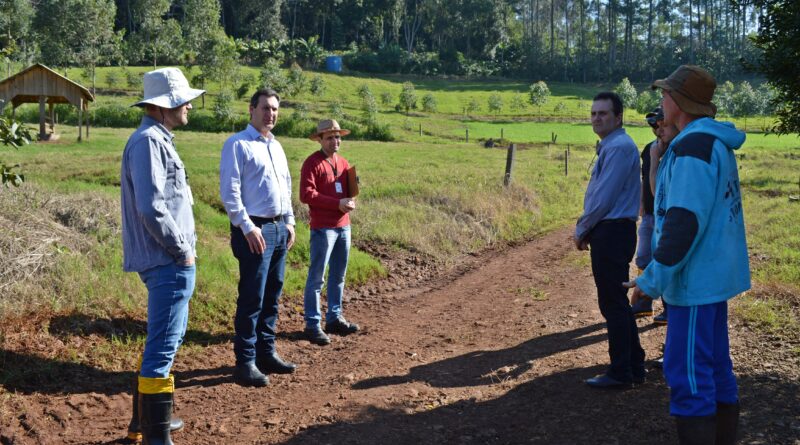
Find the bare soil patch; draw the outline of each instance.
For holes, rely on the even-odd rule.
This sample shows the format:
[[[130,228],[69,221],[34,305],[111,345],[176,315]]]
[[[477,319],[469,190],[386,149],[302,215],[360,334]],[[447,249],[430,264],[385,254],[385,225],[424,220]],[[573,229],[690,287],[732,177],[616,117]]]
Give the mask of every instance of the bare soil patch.
[[[175,363],[177,412],[188,425],[173,438],[179,444],[428,444],[664,444],[676,442],[672,420],[668,416],[668,391],[659,370],[651,368],[647,383],[628,391],[598,391],[587,387],[581,380],[602,372],[607,361],[606,334],[589,268],[569,240],[570,230],[564,229],[515,247],[465,258],[460,264],[444,272],[420,259],[422,273],[414,273],[414,258],[389,265],[390,278],[368,289],[361,289],[347,305],[346,315],[365,329],[358,336],[334,337],[331,346],[317,347],[301,339],[302,315],[288,306],[280,322],[279,353],[301,366],[294,376],[273,375],[268,388],[241,388],[232,382],[233,351],[228,338],[211,338],[205,347],[182,352]],[[120,444],[129,418],[129,381],[133,374],[70,364],[47,358],[53,337],[47,330],[4,325],[0,354],[0,366],[32,375],[0,390],[0,444]],[[800,365],[785,343],[773,342],[734,320],[731,326],[732,348],[742,396],[742,444],[800,444]],[[649,359],[658,358],[665,331],[642,320],[640,334]],[[89,349],[95,336],[127,326],[122,322],[96,325],[88,321],[82,331]],[[71,329],[67,323],[31,319],[29,325]]]

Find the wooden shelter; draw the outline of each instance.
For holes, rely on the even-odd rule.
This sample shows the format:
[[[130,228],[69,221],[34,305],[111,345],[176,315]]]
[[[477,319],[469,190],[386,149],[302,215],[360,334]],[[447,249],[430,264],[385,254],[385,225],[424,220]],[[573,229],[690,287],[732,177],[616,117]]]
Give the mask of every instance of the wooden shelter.
[[[39,140],[46,140],[53,139],[55,121],[54,110],[54,104],[69,103],[78,108],[78,141],[82,140],[82,128],[85,122],[86,137],[89,137],[88,102],[94,101],[94,97],[88,89],[41,64],[35,64],[16,74],[0,82],[0,111],[9,103],[13,105],[12,114],[18,106],[24,103],[39,103]],[[50,132],[46,132],[49,120]],[[49,109],[45,111],[45,103]]]

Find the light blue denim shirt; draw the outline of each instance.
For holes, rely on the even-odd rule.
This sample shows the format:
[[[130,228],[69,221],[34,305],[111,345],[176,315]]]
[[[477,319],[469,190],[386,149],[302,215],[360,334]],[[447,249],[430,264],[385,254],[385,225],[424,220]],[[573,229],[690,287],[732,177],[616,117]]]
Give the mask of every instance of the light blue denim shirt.
[[[141,125],[130,137],[123,152],[121,167],[121,200],[123,255],[123,270],[131,272],[140,272],[154,267],[183,261],[195,255],[196,234],[192,210],[193,198],[186,177],[185,169],[173,143],[173,134],[155,120],[144,115]]]
[[[629,219],[634,221],[638,218],[641,192],[640,163],[638,148],[634,142],[622,127],[615,130],[602,139],[597,149],[598,158],[591,175],[584,199],[584,212],[576,224],[575,237],[580,240],[584,239],[595,226],[603,220],[618,219]]]
[[[270,218],[282,215],[286,224],[295,225],[291,199],[291,178],[286,157],[282,147],[270,132],[265,138],[249,123],[246,129],[228,138],[223,146],[220,163],[220,193],[222,201],[232,224],[238,227],[246,234],[252,231],[256,227],[249,216]]]

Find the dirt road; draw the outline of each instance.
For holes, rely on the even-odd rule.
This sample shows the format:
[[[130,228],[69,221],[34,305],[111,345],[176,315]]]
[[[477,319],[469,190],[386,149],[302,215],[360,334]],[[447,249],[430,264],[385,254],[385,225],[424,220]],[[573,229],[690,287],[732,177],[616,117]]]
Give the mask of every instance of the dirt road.
[[[566,228],[517,247],[468,258],[458,269],[413,287],[361,297],[348,303],[345,315],[365,327],[362,334],[345,338],[334,337],[331,346],[317,347],[301,339],[302,317],[291,313],[280,320],[279,353],[300,366],[295,375],[273,375],[268,388],[244,389],[231,382],[233,355],[228,339],[222,339],[198,353],[179,355],[175,365],[177,413],[186,420],[186,430],[172,436],[177,444],[240,444],[263,443],[308,444],[675,444],[673,421],[667,415],[668,391],[658,369],[651,369],[647,383],[629,391],[605,391],[588,388],[581,380],[603,372],[607,359],[604,323],[600,315],[588,263],[574,250]],[[119,444],[129,416],[130,396],[121,376],[90,369],[59,369],[53,368],[69,379],[45,391],[28,388],[5,388],[18,393],[4,399],[7,411],[0,435],[2,444],[66,443]],[[741,381],[743,443],[800,444],[800,402],[797,367],[782,362],[782,352],[761,347],[763,341],[743,326],[731,325],[735,366]],[[650,360],[658,356],[665,331],[642,320],[641,340]]]

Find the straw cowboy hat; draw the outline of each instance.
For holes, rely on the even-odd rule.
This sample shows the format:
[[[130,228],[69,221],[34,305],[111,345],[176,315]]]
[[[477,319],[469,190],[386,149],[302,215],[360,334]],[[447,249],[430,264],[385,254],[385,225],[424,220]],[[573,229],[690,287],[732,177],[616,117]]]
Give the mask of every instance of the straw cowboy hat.
[[[151,71],[144,74],[143,82],[144,90],[144,99],[133,105],[141,107],[150,104],[169,109],[178,107],[196,98],[205,93],[205,90],[191,88],[187,80],[179,68],[163,68],[157,70]]]
[[[658,88],[668,91],[679,108],[686,113],[698,116],[716,116],[717,106],[711,102],[717,85],[713,76],[702,68],[692,65],[682,65],[665,79],[656,80],[650,87],[654,90]]]
[[[341,136],[345,136],[350,134],[350,130],[342,129],[337,121],[332,119],[324,119],[326,120],[321,120],[318,124],[315,132],[309,136],[309,139],[316,141],[320,141],[321,137],[324,133],[333,132],[338,132]]]

